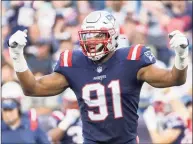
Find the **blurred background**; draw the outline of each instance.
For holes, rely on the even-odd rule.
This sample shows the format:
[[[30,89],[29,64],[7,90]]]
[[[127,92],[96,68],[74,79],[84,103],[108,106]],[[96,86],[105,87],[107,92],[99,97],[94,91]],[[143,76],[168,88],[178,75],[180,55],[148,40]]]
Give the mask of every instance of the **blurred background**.
[[[12,34],[18,30],[28,29],[28,43],[24,50],[24,54],[30,69],[37,78],[52,72],[61,52],[66,49],[79,49],[78,31],[83,20],[91,11],[100,10],[106,10],[113,14],[120,26],[120,33],[119,44],[120,48],[134,44],[143,44],[150,48],[158,60],[157,65],[164,68],[172,68],[175,54],[173,50],[169,48],[169,44],[168,33],[176,29],[181,31],[188,37],[190,44],[189,49],[190,49],[188,74],[186,83],[182,86],[163,89],[156,89],[145,83],[141,92],[139,108],[139,125],[138,129],[140,141],[142,143],[152,142],[153,140],[146,123],[143,115],[148,107],[151,106],[155,109],[155,114],[162,113],[159,119],[163,119],[168,112],[174,112],[182,118],[185,127],[191,134],[192,130],[191,122],[192,116],[191,114],[192,110],[192,1],[107,1],[52,1],[48,0],[44,1],[1,1],[2,13],[2,21],[1,28],[2,32],[1,47],[1,55],[2,59],[1,63],[2,75],[2,79],[1,83],[2,89],[2,97],[6,98],[13,97],[19,101],[22,112],[28,111],[33,108],[36,110],[40,126],[47,133],[55,127],[47,124],[48,117],[52,116],[55,111],[65,112],[66,106],[69,101],[64,100],[66,95],[71,95],[72,93],[65,92],[55,97],[42,98],[24,97],[23,93],[20,91],[20,87],[9,56],[7,41]],[[164,129],[162,125],[156,124]],[[79,138],[77,143],[81,143]],[[161,131],[158,128],[158,133]]]

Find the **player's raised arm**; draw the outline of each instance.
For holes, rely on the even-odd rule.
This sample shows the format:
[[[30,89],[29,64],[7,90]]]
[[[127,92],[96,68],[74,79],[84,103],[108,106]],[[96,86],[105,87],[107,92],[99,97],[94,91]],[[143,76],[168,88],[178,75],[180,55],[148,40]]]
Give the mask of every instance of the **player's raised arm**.
[[[10,56],[13,62],[14,69],[21,84],[25,95],[34,96],[52,96],[61,93],[68,84],[68,83],[65,77],[62,75],[58,73],[53,73],[49,75],[43,76],[43,77],[39,79],[35,79],[34,75],[32,73],[28,68],[26,61],[23,54],[23,49],[25,46],[27,41],[26,39],[27,35],[27,31],[18,31],[12,35],[9,40],[8,45],[9,43],[9,48]]]
[[[141,68],[138,72],[137,75],[138,80],[142,80],[146,82],[155,87],[161,88],[173,86],[178,86],[184,84],[186,80],[187,71],[188,63],[188,40],[185,36],[185,35],[181,33],[182,32],[176,30],[169,34],[172,37],[170,41],[170,47],[174,49],[176,54],[175,59],[175,64],[172,70],[168,70],[159,68],[154,65],[150,65],[146,67]]]

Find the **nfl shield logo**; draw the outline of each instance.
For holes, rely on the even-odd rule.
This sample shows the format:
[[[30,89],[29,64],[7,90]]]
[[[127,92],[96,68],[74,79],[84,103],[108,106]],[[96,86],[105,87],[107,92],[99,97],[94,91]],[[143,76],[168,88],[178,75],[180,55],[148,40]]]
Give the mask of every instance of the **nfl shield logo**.
[[[97,68],[97,72],[100,73],[102,72],[102,67],[100,66],[98,67]]]

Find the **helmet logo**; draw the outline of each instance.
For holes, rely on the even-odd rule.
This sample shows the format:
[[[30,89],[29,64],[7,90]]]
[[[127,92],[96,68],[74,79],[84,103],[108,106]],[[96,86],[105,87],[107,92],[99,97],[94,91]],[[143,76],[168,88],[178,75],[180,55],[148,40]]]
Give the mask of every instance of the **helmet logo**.
[[[106,18],[110,21],[115,20],[115,18],[110,14],[111,15],[107,15]]]

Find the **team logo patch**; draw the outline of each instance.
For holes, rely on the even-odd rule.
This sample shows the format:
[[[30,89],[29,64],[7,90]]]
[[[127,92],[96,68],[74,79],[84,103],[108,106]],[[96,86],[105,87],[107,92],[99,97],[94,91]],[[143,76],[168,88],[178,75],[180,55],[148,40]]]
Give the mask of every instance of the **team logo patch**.
[[[151,51],[146,51],[148,52],[144,52],[145,56],[147,56],[151,62],[152,62],[155,57],[152,53]]]

